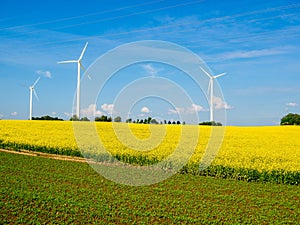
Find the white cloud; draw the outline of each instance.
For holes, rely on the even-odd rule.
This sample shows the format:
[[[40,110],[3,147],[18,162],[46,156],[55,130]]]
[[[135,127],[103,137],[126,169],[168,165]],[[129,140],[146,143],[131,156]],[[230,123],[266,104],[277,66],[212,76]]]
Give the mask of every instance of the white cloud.
[[[17,116],[18,113],[16,112],[12,112],[11,115],[13,116]]]
[[[141,110],[142,113],[150,113],[150,109],[147,107],[143,107]]]
[[[190,109],[192,112],[196,112],[205,111],[205,110],[201,105],[193,104],[192,105]]]
[[[233,107],[231,106],[220,98],[220,97],[213,96],[213,104],[215,109],[233,109]]]
[[[50,71],[37,70],[36,73],[39,75],[43,76],[47,78],[52,78],[52,75]]]
[[[97,108],[96,104],[91,104],[86,108],[81,109],[81,116],[88,117],[99,116],[103,115],[103,111],[102,113],[99,109],[98,111]]]
[[[102,105],[101,106],[102,110],[109,114],[112,114],[114,111],[114,104],[104,104]]]
[[[3,118],[5,116],[2,114],[0,114],[0,118]]]
[[[64,115],[68,117],[71,117],[72,115],[72,113],[64,112]]]
[[[174,109],[170,109],[168,110],[168,114],[191,114],[202,111],[206,111],[205,108],[200,105],[194,104],[192,104],[191,107],[185,108],[181,107],[177,107]]]
[[[160,71],[156,69],[155,69],[152,64],[144,64],[146,65],[142,65],[143,69],[151,76],[154,77],[158,75],[156,74]]]
[[[285,106],[294,107],[298,106],[298,104],[294,102],[290,102],[285,104],[287,105]]]
[[[55,112],[50,113],[53,115],[54,115],[58,114]]]

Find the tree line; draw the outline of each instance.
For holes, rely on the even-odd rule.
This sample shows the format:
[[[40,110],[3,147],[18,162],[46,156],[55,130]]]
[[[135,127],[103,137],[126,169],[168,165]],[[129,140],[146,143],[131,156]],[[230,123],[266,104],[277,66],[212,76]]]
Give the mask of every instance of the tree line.
[[[143,119],[138,119],[134,120],[131,118],[126,119],[125,122],[128,123],[147,124],[158,124],[181,125],[179,124],[186,125],[185,121],[182,122],[178,120],[177,121],[173,121],[169,120],[158,121],[154,118],[150,117]],[[95,117],[94,121],[97,122],[122,122],[122,118],[119,116],[113,118],[110,116],[103,115],[99,117]],[[62,121],[64,120],[57,117],[53,117],[46,115],[47,116],[37,117],[32,117],[32,120],[45,120]],[[211,121],[206,121],[208,122],[203,122],[199,123],[199,125],[216,126],[221,126],[223,125],[219,122]],[[77,115],[74,115],[68,120],[73,121],[89,121],[91,120],[86,117],[84,117],[79,119]]]
[[[163,121],[158,121],[154,118],[148,117],[149,118],[142,119],[138,119],[134,120],[130,118],[126,119],[126,123],[150,124],[176,124],[178,125],[183,124],[186,122],[165,120]],[[300,125],[300,115],[298,114],[288,113],[290,114],[288,114],[281,118],[280,125]],[[95,121],[98,122],[122,122],[122,117],[118,116],[113,119],[112,117],[103,115],[100,117],[95,117]],[[32,120],[42,120],[59,121],[63,121],[63,119],[56,117],[52,117],[48,115],[40,117],[32,117]],[[222,126],[222,123],[213,121],[206,121],[199,123],[199,125],[214,126]],[[86,117],[80,118],[80,119],[75,115],[74,115],[68,120],[73,121],[89,121],[91,120]]]
[[[57,117],[53,117],[46,115],[47,116],[37,117],[32,117],[32,120],[48,120],[59,121],[63,121],[63,119]]]
[[[130,123],[147,124],[185,124],[185,122],[175,121],[168,121],[166,120],[158,122],[155,118],[147,117],[149,118],[141,119],[133,120],[130,118],[125,121],[126,123]]]

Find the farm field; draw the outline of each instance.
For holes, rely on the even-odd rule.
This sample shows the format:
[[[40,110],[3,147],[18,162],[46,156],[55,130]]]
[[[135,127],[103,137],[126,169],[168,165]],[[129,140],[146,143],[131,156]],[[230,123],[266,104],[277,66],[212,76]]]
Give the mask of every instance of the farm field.
[[[134,187],[114,183],[105,179],[95,172],[87,163],[71,162],[0,152],[0,221],[4,224],[64,224],[68,223],[79,224],[93,223],[98,224],[226,224],[298,224],[300,212],[299,206],[300,194],[298,186],[267,183],[251,183],[233,180],[178,174],[167,180],[150,186]]]
[[[149,165],[154,164],[163,160],[177,148],[179,142],[183,139],[182,150],[190,148],[192,140],[188,135],[182,138],[181,133],[183,128],[189,132],[199,131],[199,137],[195,146],[195,151],[192,155],[187,164],[180,172],[182,173],[197,174],[208,176],[213,176],[251,181],[270,181],[278,183],[299,184],[300,180],[300,142],[298,141],[300,134],[300,127],[296,126],[266,127],[226,127],[222,145],[211,166],[205,170],[199,172],[199,164],[207,146],[211,132],[211,127],[167,125],[150,125],[115,123],[96,123],[96,129],[103,144],[110,153],[116,158],[124,162],[137,165]],[[71,122],[36,121],[0,121],[0,147],[8,149],[18,150],[22,149],[74,156],[83,156],[77,146],[74,134],[73,126]],[[112,160],[103,156],[99,152],[92,150],[83,153],[87,157],[100,161]],[[144,149],[151,149],[148,151],[138,151]],[[131,132],[136,139],[132,140]],[[119,136],[116,136],[115,131],[117,131]],[[187,153],[183,151],[182,156]],[[139,147],[143,149],[136,149]]]

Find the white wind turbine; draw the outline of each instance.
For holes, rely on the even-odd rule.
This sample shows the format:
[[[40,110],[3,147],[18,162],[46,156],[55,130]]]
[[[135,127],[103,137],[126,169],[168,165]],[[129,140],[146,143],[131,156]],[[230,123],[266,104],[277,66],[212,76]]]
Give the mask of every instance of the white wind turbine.
[[[32,120],[32,95],[34,92],[34,94],[38,101],[38,97],[34,88],[35,86],[38,82],[40,78],[39,76],[38,78],[34,83],[32,86],[29,86],[30,92],[30,108],[29,119]]]
[[[200,68],[209,78],[210,79],[208,88],[208,92],[211,92],[209,93],[210,99],[210,120],[211,122],[214,121],[214,115],[213,111],[214,109],[213,104],[213,100],[214,94],[213,96],[214,88],[214,79],[215,79],[222,76],[226,74],[227,73],[222,73],[218,75],[214,76],[213,76],[206,71],[201,67]]]
[[[62,61],[58,62],[59,64],[72,63],[77,63],[77,95],[76,110],[76,114],[79,120],[80,118],[80,80],[81,78],[80,73],[81,67],[84,71],[85,70],[81,62],[83,56],[88,44],[88,42],[87,41],[78,60],[74,60]],[[89,75],[88,77],[90,78]]]

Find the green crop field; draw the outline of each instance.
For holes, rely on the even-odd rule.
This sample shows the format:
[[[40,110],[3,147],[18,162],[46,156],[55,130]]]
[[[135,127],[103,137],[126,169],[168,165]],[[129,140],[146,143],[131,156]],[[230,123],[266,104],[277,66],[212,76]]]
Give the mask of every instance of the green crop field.
[[[72,162],[0,152],[0,212],[0,224],[85,224],[89,223],[102,224],[230,224],[299,224],[300,218],[300,195],[299,186],[277,184],[271,183],[250,183],[242,181],[187,175],[176,175],[165,181],[151,186],[134,187],[117,184],[109,181],[100,176],[87,163]]]

